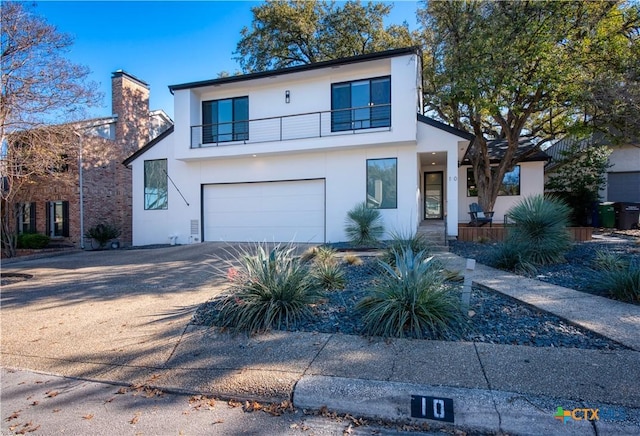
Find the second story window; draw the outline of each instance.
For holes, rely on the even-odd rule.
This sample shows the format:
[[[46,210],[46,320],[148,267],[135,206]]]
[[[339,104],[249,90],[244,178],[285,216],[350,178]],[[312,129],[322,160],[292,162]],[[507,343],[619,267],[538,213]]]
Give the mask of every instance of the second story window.
[[[390,77],[385,77],[332,84],[332,107],[331,126],[333,132],[391,126],[391,92]]]
[[[213,143],[248,140],[249,136],[249,123],[248,96],[218,100],[206,101],[202,102],[202,129],[203,143]]]

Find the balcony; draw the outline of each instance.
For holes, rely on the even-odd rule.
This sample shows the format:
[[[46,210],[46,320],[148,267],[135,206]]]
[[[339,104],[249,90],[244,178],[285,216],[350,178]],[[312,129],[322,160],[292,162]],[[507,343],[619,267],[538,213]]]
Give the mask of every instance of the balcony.
[[[273,117],[191,126],[191,149],[198,148],[254,143],[283,141],[357,134],[391,130],[391,104],[381,104],[367,106]]]

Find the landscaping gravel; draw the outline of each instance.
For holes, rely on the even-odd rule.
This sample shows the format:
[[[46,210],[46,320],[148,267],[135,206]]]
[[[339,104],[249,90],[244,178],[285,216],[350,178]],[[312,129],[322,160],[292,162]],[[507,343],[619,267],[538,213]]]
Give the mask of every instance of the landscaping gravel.
[[[566,255],[566,262],[558,264],[537,267],[537,272],[530,277],[552,284],[596,295],[609,297],[607,290],[596,287],[597,279],[600,274],[594,267],[597,252],[604,251],[617,254],[640,265],[640,245],[635,238],[621,238],[607,236],[586,242],[575,243],[572,248]],[[480,243],[452,241],[450,245],[450,251],[462,257],[476,259],[477,262],[486,264],[491,252],[496,247],[496,243]]]
[[[541,347],[567,347],[587,349],[619,350],[627,347],[582,328],[573,325],[555,316],[496,292],[474,288],[471,295],[470,309],[474,315],[468,319],[468,324],[463,334],[457,337],[451,336],[439,339]],[[314,316],[288,328],[292,331],[310,331],[328,333],[361,334],[362,324],[355,308],[357,301],[364,297],[380,273],[375,257],[363,257],[364,263],[358,266],[345,265],[347,289],[336,291],[329,291],[325,300],[314,307]],[[215,325],[217,298],[200,306],[193,318],[192,323],[199,325]],[[467,255],[479,247],[467,246]],[[459,294],[461,285],[457,285],[453,291]]]

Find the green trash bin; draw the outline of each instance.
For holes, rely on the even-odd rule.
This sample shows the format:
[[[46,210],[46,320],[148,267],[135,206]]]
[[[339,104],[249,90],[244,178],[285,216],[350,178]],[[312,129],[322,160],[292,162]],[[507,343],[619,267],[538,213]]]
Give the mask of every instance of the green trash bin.
[[[606,202],[599,205],[599,213],[600,223],[602,227],[607,228],[615,228],[615,210],[613,202]]]

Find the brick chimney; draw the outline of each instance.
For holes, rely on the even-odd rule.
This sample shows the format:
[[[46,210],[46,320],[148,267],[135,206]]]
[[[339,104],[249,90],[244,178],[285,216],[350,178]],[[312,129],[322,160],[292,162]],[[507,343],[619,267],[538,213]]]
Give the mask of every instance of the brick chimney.
[[[145,82],[126,72],[119,70],[112,74],[112,113],[118,116],[116,127],[115,141],[122,145],[123,157],[129,156],[149,141],[149,85]]]

